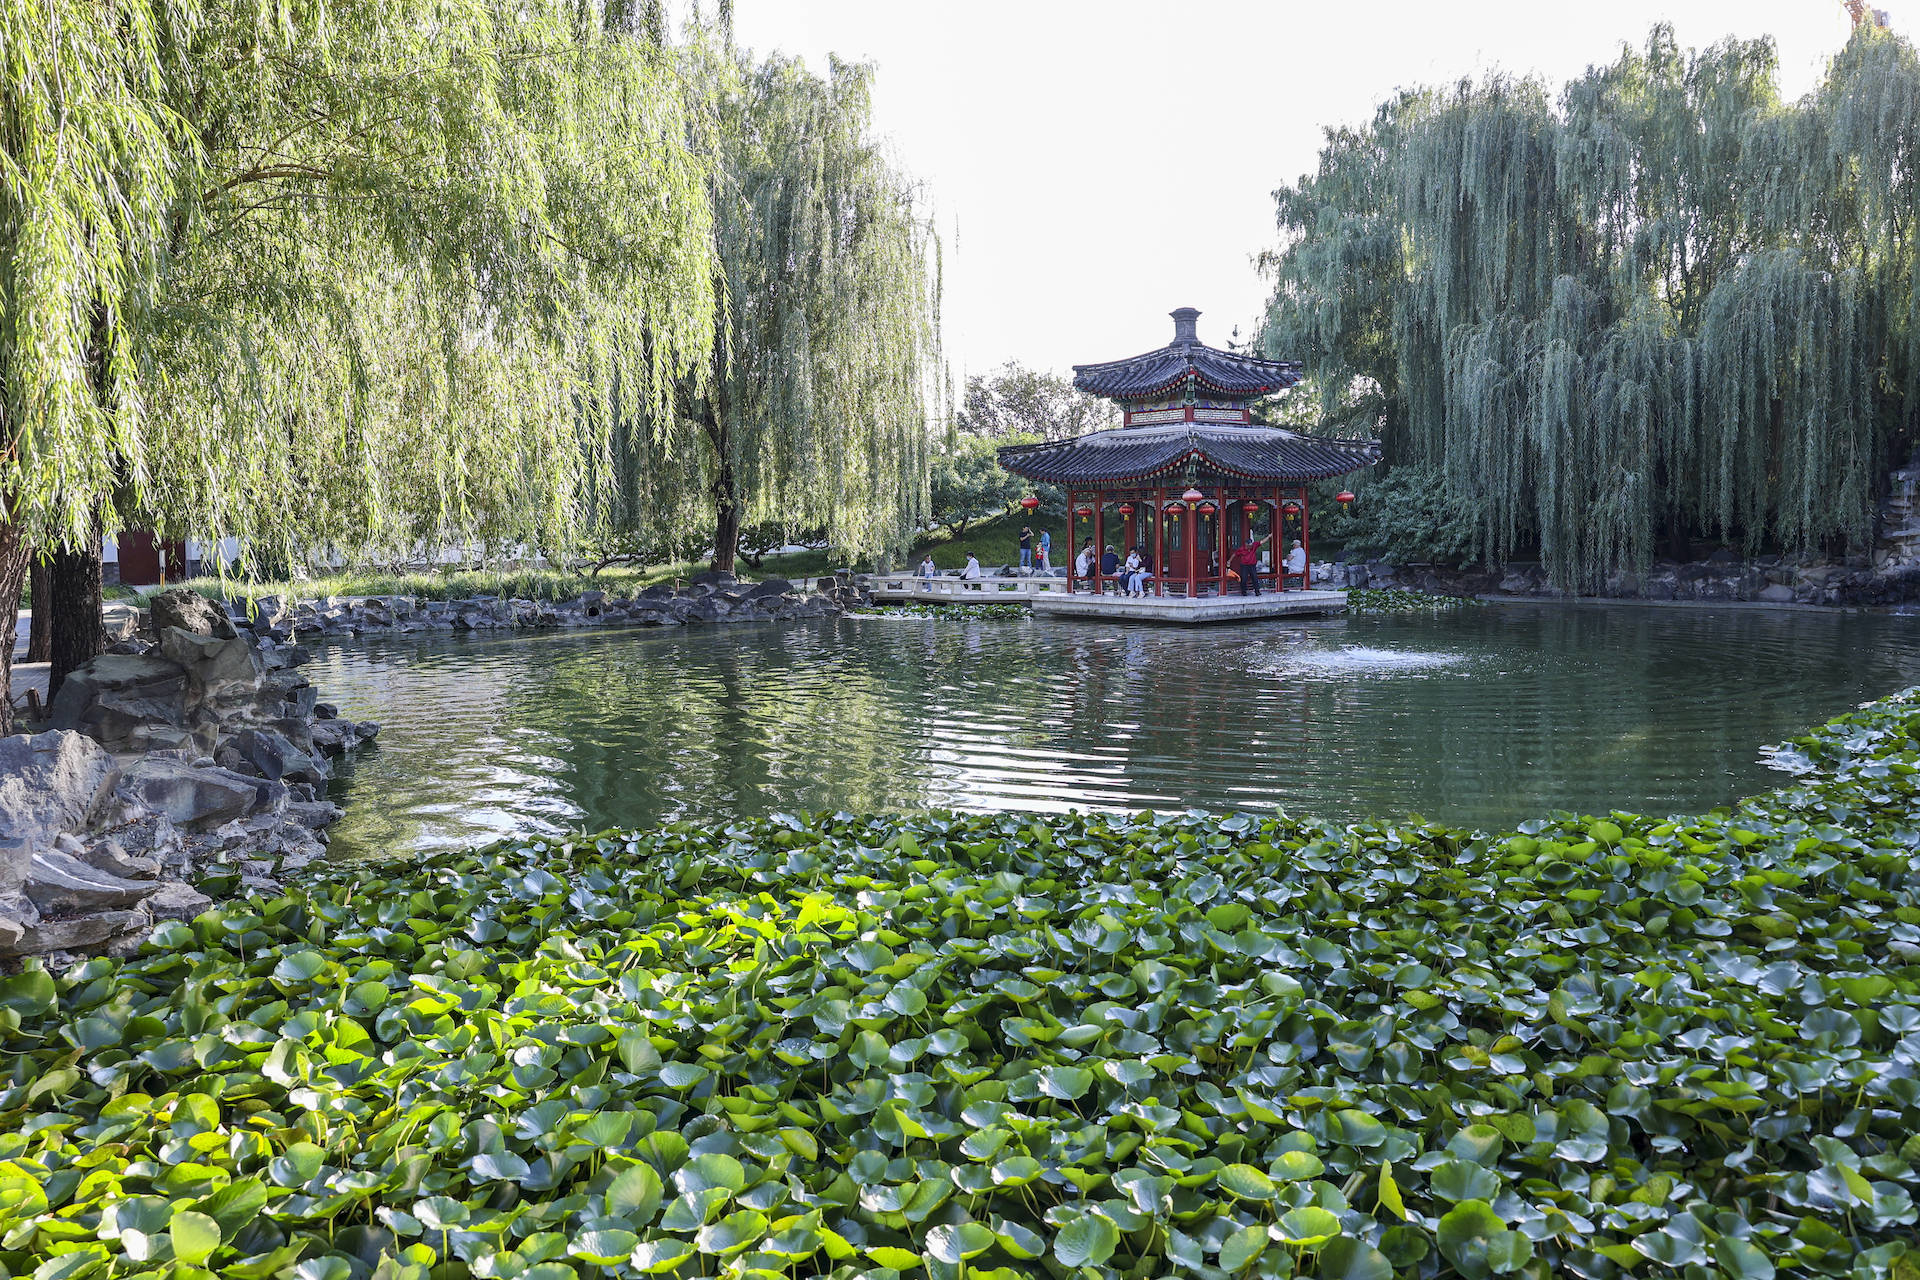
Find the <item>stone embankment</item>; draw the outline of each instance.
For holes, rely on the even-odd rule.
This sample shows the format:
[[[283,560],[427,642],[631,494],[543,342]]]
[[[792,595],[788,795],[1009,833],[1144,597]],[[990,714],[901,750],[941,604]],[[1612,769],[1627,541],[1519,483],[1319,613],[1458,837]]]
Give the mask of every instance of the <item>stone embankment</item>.
[[[1748,559],[1723,550],[1697,562],[1656,561],[1644,577],[1628,572],[1613,575],[1595,597],[1628,600],[1796,604],[1841,607],[1880,607],[1920,602],[1920,564],[1892,562],[1880,557],[1855,556],[1842,560],[1769,556]],[[1441,594],[1566,599],[1569,594],[1553,586],[1539,565],[1512,565],[1491,569],[1458,570],[1439,566],[1402,566],[1370,561],[1366,564],[1328,564],[1324,582],[1331,587],[1409,587]]]
[[[695,575],[684,589],[661,583],[629,596],[594,590],[561,602],[484,597],[447,601],[425,600],[410,596],[368,596],[289,601],[272,595],[255,599],[252,614],[237,621],[268,639],[287,640],[302,636],[335,637],[364,634],[487,631],[532,628],[569,628],[610,625],[655,626],[790,620],[835,615],[864,602],[864,595],[851,579],[823,580],[817,590],[805,593],[785,578],[773,578],[754,584],[740,583],[730,574],[708,572]]]
[[[50,706],[46,732],[0,738],[0,955],[45,955],[118,949],[136,944],[158,919],[191,919],[211,902],[195,885],[226,890],[272,889],[276,878],[323,856],[326,828],[341,812],[321,795],[333,758],[374,737],[379,726],[342,720],[296,668],[311,656],[294,644],[239,631],[225,612],[198,595],[178,590],[154,596],[146,635],[123,635],[112,651],[71,673]]]

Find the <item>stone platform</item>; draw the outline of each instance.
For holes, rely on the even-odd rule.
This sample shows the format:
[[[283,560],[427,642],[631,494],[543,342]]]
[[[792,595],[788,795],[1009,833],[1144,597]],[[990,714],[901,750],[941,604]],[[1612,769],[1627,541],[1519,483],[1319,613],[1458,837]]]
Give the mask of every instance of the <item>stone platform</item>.
[[[1136,598],[1114,595],[1047,593],[1034,595],[1030,602],[1035,618],[1094,618],[1106,620],[1185,624],[1214,623],[1297,616],[1321,616],[1346,612],[1345,591],[1291,591],[1244,597],[1234,594],[1193,598],[1173,596]]]

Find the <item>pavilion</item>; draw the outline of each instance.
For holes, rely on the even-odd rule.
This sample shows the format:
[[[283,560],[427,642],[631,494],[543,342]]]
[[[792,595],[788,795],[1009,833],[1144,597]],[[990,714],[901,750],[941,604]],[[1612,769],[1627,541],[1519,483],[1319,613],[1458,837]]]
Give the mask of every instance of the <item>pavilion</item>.
[[[1125,414],[1122,426],[1061,441],[1001,448],[999,464],[1016,475],[1065,488],[1069,504],[1068,591],[1076,590],[1074,557],[1089,538],[1097,551],[1112,542],[1123,559],[1129,547],[1143,547],[1155,563],[1154,593],[1189,597],[1224,594],[1233,581],[1222,547],[1230,551],[1247,537],[1275,536],[1263,549],[1260,578],[1275,590],[1307,589],[1306,574],[1286,575],[1284,553],[1294,537],[1309,548],[1307,483],[1359,471],[1379,460],[1379,447],[1371,442],[1322,438],[1255,421],[1248,402],[1299,383],[1299,364],[1265,360],[1205,346],[1196,336],[1197,309],[1173,310],[1175,333],[1170,345],[1129,359],[1075,367],[1075,387],[1118,403]],[[1111,581],[1099,573],[1097,555],[1088,588],[1099,593]]]

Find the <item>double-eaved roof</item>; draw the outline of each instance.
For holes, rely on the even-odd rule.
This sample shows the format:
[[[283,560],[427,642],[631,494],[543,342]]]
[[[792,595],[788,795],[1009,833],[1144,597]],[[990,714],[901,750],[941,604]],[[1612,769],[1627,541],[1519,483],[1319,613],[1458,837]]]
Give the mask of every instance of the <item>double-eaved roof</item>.
[[[1012,473],[1037,481],[1074,487],[1135,484],[1189,470],[1200,481],[1246,480],[1297,483],[1343,475],[1377,462],[1380,452],[1373,442],[1326,439],[1266,424],[1177,423],[1124,427],[1086,434],[1071,440],[1000,448],[999,465]]]
[[[1167,347],[1124,360],[1075,366],[1075,387],[1122,403],[1127,425],[1066,440],[1001,448],[998,457],[1002,468],[1031,480],[1074,487],[1136,486],[1178,472],[1204,482],[1254,481],[1296,484],[1350,473],[1377,462],[1380,448],[1372,441],[1331,439],[1252,421],[1244,401],[1298,384],[1302,377],[1298,363],[1266,360],[1207,347],[1196,337],[1196,309],[1174,310],[1175,338]]]

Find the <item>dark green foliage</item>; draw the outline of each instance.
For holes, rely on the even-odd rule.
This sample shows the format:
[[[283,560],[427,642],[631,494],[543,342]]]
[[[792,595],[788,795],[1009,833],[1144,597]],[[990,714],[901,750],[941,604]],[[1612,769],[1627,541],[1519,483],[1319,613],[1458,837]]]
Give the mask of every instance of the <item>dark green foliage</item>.
[[[1119,411],[1107,402],[1076,389],[1069,378],[1009,361],[988,374],[968,377],[964,401],[956,418],[959,431],[965,434],[995,438],[998,444],[1026,443],[1030,439],[1060,440],[1118,425]]]
[[[340,869],[306,889],[161,926],[142,956],[1,980],[0,1260],[11,1274],[81,1280],[181,1264],[237,1280],[625,1274],[929,1278],[1323,1276],[1901,1275],[1914,1230],[1920,1121],[1919,703],[1911,690],[1793,744],[1803,777],[1787,789],[1693,819],[1557,815],[1493,836],[1414,821],[1337,826],[1259,817],[822,816],[664,829]]]
[[[1443,595],[1403,588],[1358,588],[1345,593],[1348,612],[1366,614],[1393,614],[1430,613],[1438,610],[1482,606],[1479,600],[1469,597]]]
[[[1345,510],[1331,503],[1315,507],[1315,534],[1341,545],[1350,558],[1382,559],[1396,564],[1431,563],[1459,566],[1472,561],[1477,547],[1478,521],[1474,505],[1447,485],[1439,468],[1405,465],[1365,484],[1356,503]]]
[[[1000,440],[963,435],[950,448],[934,457],[929,484],[929,508],[932,521],[948,529],[956,538],[964,535],[971,521],[1011,510],[1028,491],[1029,483],[998,466],[996,448]]]
[[[1389,460],[1439,467],[1447,491],[1473,503],[1478,554],[1495,562],[1533,545],[1559,585],[1588,590],[1617,568],[1644,569],[1662,536],[1702,532],[1756,549],[1859,545],[1871,535],[1874,486],[1912,447],[1920,404],[1920,289],[1912,215],[1920,195],[1920,60],[1904,39],[1862,26],[1808,99],[1780,102],[1770,41],[1729,41],[1698,52],[1679,50],[1667,28],[1551,95],[1543,84],[1503,78],[1399,95],[1364,129],[1329,132],[1319,171],[1276,193],[1283,247],[1263,261],[1276,283],[1261,341],[1270,353],[1305,360],[1325,418],[1381,437]]]
[[[887,616],[940,618],[946,620],[1015,619],[1031,617],[1031,607],[1026,604],[1001,603],[997,604],[959,604],[941,605],[919,604],[879,606],[872,610],[875,615]]]

